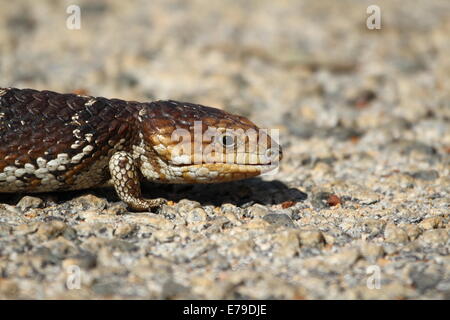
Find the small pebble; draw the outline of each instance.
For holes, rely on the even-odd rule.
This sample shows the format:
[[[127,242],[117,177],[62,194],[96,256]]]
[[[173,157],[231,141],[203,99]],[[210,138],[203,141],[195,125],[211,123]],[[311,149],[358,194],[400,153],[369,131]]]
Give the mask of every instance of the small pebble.
[[[273,225],[278,226],[288,227],[291,228],[295,228],[295,225],[291,218],[286,214],[274,213],[269,213],[263,217],[264,220]]]
[[[35,197],[27,196],[25,196],[15,205],[23,211],[34,208],[41,208],[43,205],[43,200],[39,198]]]

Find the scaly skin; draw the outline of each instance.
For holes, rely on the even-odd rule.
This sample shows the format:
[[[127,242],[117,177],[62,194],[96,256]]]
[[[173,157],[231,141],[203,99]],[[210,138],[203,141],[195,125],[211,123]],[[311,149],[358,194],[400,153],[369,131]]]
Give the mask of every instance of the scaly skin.
[[[171,101],[159,101],[146,103],[51,92],[28,89],[0,88],[0,192],[11,193],[19,192],[28,193],[85,189],[103,185],[111,179],[119,198],[135,210],[146,210],[164,203],[165,199],[145,199],[141,197],[140,181],[144,179],[161,183],[211,183],[243,179],[256,176],[275,167],[281,158],[281,149],[272,138],[247,119],[217,109],[194,104]]]

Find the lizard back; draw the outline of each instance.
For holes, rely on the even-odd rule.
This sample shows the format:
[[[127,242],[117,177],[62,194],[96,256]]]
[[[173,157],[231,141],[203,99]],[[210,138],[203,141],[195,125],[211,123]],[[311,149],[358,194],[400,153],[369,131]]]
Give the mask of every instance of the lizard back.
[[[0,88],[0,192],[39,192],[82,189],[91,187],[104,183],[110,177],[107,168],[109,157],[116,151],[127,148],[132,132],[129,128],[133,125],[139,103],[115,99],[97,98],[72,94],[61,94],[50,91],[38,91],[30,89]]]

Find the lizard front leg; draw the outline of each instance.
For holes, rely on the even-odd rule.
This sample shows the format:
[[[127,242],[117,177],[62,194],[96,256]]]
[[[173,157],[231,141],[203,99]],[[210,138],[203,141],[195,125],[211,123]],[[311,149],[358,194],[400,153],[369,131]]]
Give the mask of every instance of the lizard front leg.
[[[161,205],[167,201],[161,198],[153,199],[144,199],[141,195],[141,190],[138,170],[131,156],[126,151],[121,151],[115,153],[111,158],[109,162],[109,168],[113,184],[120,199],[133,209],[139,211],[144,211]]]

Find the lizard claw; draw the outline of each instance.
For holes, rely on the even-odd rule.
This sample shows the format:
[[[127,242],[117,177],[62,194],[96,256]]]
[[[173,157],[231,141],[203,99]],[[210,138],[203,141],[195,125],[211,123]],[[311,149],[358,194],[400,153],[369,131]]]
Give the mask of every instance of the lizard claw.
[[[167,203],[167,200],[163,198],[155,198],[157,199],[146,200],[149,209],[162,206],[162,205]]]

